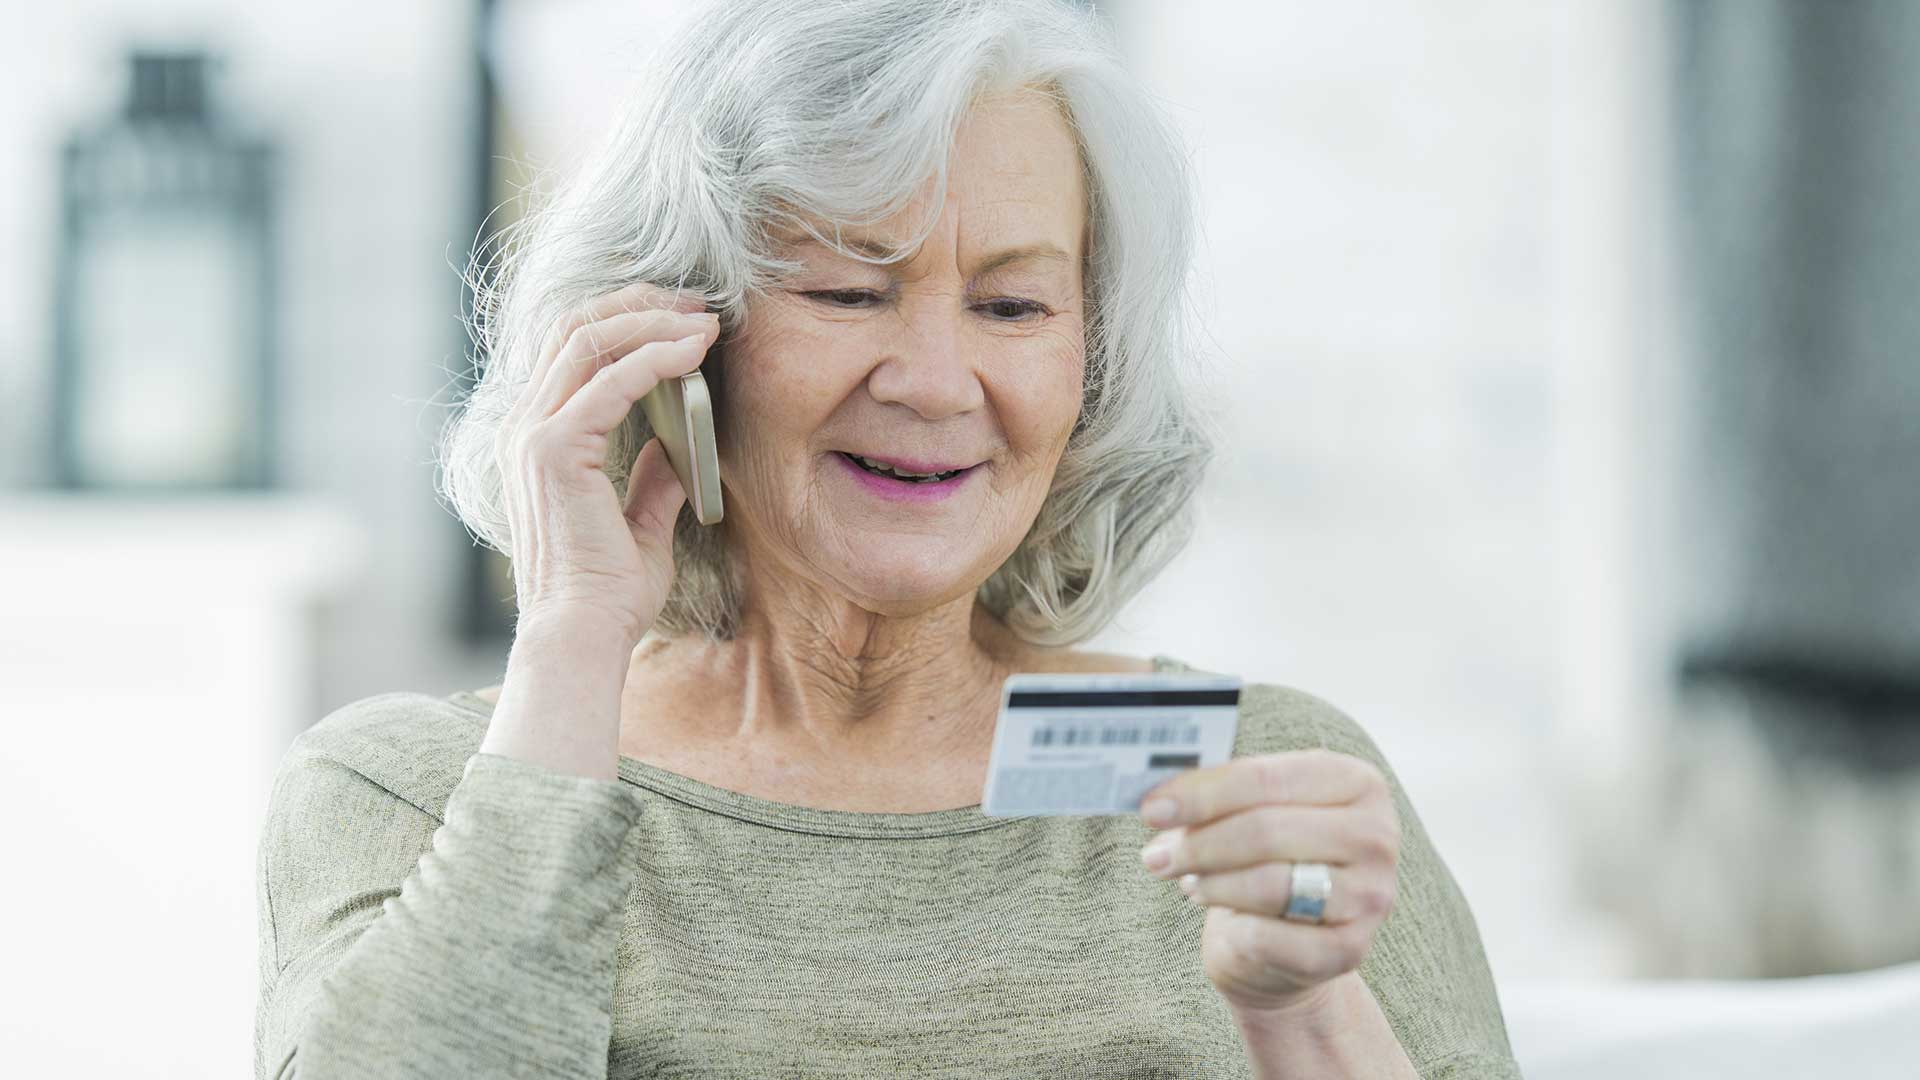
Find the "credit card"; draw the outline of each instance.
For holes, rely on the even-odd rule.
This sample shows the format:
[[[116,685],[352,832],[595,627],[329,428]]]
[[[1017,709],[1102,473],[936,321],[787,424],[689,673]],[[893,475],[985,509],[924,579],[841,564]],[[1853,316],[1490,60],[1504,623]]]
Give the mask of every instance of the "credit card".
[[[1006,679],[981,808],[985,816],[1136,814],[1144,793],[1182,771],[1225,763],[1232,758],[1242,680],[1233,674],[1164,673],[1016,674]]]

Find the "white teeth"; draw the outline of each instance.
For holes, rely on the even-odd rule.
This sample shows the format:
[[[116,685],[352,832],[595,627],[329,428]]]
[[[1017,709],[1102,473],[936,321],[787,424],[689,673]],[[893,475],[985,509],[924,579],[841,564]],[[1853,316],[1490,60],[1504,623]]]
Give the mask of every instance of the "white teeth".
[[[944,475],[939,473],[909,473],[898,470],[884,463],[865,458],[858,455],[849,455],[873,469],[905,478],[920,479],[936,476]]]

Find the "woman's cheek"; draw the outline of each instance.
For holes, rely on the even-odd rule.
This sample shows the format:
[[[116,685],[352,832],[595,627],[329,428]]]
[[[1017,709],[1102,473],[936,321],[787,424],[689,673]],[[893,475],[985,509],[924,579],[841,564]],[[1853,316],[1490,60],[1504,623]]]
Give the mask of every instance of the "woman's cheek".
[[[1051,406],[1049,420],[1056,421],[1062,413],[1068,417],[1068,427],[1078,417],[1084,392],[1085,362],[1084,338],[1076,327],[1047,328],[1035,336],[1034,347],[1022,367],[1036,383],[1028,391],[1028,399],[1036,403],[1045,402]]]

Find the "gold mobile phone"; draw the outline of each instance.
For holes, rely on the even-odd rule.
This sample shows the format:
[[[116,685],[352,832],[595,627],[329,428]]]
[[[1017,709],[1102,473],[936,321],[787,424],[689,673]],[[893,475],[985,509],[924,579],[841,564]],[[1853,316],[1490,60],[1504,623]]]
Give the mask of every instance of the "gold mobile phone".
[[[639,402],[652,429],[662,444],[700,524],[709,526],[722,520],[723,509],[712,414],[712,402],[705,379],[698,370],[662,381]]]

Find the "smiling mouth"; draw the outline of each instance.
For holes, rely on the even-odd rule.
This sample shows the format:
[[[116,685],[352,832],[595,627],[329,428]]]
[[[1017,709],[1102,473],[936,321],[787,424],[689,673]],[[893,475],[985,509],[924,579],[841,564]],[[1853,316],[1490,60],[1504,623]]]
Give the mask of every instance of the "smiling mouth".
[[[943,482],[967,471],[967,469],[959,469],[929,474],[898,473],[889,466],[842,451],[835,451],[864,471],[906,483],[926,484]]]

